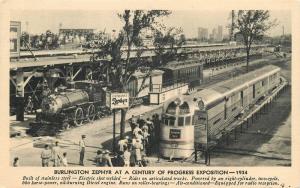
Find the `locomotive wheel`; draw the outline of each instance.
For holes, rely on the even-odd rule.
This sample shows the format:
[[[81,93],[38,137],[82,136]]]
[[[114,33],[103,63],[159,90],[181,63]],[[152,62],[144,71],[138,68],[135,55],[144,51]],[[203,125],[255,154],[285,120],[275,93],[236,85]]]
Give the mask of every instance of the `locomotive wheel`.
[[[84,118],[82,107],[81,109],[80,107],[76,109],[74,119],[74,124],[77,126],[81,126]]]
[[[68,122],[64,122],[62,125],[62,129],[64,130],[68,130],[70,128],[70,124]]]
[[[95,107],[92,103],[91,105],[89,105],[87,112],[87,116],[89,122],[90,120],[90,122],[94,120],[95,116],[96,116]]]

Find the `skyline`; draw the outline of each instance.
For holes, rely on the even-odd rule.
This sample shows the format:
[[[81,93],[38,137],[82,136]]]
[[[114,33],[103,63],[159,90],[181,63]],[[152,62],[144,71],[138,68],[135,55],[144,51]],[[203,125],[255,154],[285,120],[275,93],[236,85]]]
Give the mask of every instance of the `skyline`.
[[[44,33],[48,29],[57,34],[61,23],[63,28],[91,28],[100,31],[104,30],[109,33],[114,29],[119,31],[123,24],[117,16],[118,11],[104,10],[97,11],[97,10],[88,11],[80,10],[69,10],[65,11],[61,10],[27,10],[23,11],[11,11],[11,21],[21,21],[22,25],[22,31],[29,31],[29,33],[36,34]],[[162,19],[165,25],[169,27],[173,26],[176,27],[181,27],[187,38],[197,38],[198,34],[198,28],[200,27],[207,28],[209,33],[211,33],[213,29],[218,27],[219,25],[223,26],[223,35],[228,35],[228,29],[227,27],[230,22],[230,10],[222,11],[211,11],[207,10],[199,11],[180,11],[172,11],[172,14]],[[291,34],[291,12],[286,10],[281,11],[277,10],[271,10],[270,12],[272,20],[277,18],[279,24],[268,32],[267,35],[274,36],[282,35],[282,28],[284,25],[285,34]],[[28,22],[28,28],[26,28],[26,22]]]

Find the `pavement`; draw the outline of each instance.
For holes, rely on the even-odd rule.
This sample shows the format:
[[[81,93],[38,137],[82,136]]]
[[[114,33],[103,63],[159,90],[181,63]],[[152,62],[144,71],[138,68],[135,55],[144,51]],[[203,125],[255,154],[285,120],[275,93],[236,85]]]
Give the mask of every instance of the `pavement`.
[[[264,116],[270,119],[260,120],[248,130],[248,134],[243,135],[239,141],[239,145],[234,143],[228,147],[221,148],[224,152],[216,152],[212,155],[211,164],[214,166],[229,166],[253,164],[254,165],[290,165],[290,139],[290,124],[290,95],[286,94],[276,102],[272,112]],[[10,139],[11,145],[10,151],[11,161],[15,157],[19,157],[20,161],[20,166],[41,166],[40,155],[42,147],[45,143],[52,143],[58,140],[62,152],[67,152],[70,167],[71,166],[78,166],[79,158],[79,152],[78,143],[82,134],[87,135],[87,146],[85,166],[94,166],[93,159],[97,150],[101,148],[112,149],[112,117],[108,117],[91,123],[86,124],[80,127],[72,128],[62,133],[56,137],[40,137],[34,138],[24,135]],[[148,115],[161,112],[161,107],[156,105],[151,105],[147,106],[141,106],[130,109],[126,115],[127,119],[133,115],[138,115],[143,114]],[[150,162],[150,166],[178,166],[176,165],[186,166],[195,165],[192,160],[188,161],[180,161],[168,162],[162,159],[158,164],[156,154],[149,158]],[[288,77],[290,76],[290,63],[282,63],[286,60],[277,61],[278,57],[275,62],[283,68],[283,74]],[[11,126],[21,129],[26,129],[26,123],[13,122],[13,117],[11,117]],[[282,158],[281,163],[274,159],[268,160],[268,153],[282,150],[282,154],[277,152],[273,158]],[[254,147],[249,151],[245,151],[243,155],[232,151],[238,150],[243,151],[243,147],[247,148],[250,144]],[[216,77],[216,82],[221,79],[230,78],[231,73],[223,73],[221,77]],[[116,130],[118,136],[119,130],[120,114],[116,114],[116,121],[117,123]],[[272,119],[272,114],[279,114],[272,124],[267,123]],[[268,131],[271,131],[267,140],[263,139]],[[129,132],[130,128],[127,123],[125,132]],[[32,121],[34,118],[27,115],[28,121]],[[265,134],[250,134],[258,131]],[[264,154],[265,158],[257,156]],[[249,142],[249,140],[254,140],[258,142]],[[283,152],[282,147],[287,148]],[[196,165],[204,165],[201,162]],[[281,109],[286,111],[275,111]],[[276,125],[276,128],[269,125]],[[241,159],[250,160],[247,162]],[[253,139],[257,137],[262,139]],[[279,105],[277,109],[275,105]],[[255,63],[250,63],[254,66]],[[284,109],[282,106],[286,105]],[[245,145],[246,142],[250,143]],[[244,69],[242,66],[240,69]]]

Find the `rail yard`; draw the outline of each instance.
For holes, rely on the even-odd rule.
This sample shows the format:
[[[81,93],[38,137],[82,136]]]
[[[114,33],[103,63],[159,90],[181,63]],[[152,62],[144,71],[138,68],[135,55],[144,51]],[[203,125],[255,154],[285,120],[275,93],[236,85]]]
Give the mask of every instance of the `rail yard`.
[[[177,39],[168,40],[160,38],[163,34],[159,32],[152,34],[159,39],[150,39],[150,35],[134,38],[130,42],[130,37],[147,32],[142,30],[126,29],[117,36],[113,34],[94,33],[93,29],[60,29],[58,34],[48,31],[35,41],[21,34],[21,22],[11,20],[11,46],[10,69],[10,157],[13,166],[101,166],[260,166],[291,166],[291,48],[287,45],[283,46],[271,44],[268,40],[258,41],[248,46],[232,33],[228,41],[217,39],[207,42],[199,41],[187,42],[183,34]],[[127,32],[127,37],[121,36]]]

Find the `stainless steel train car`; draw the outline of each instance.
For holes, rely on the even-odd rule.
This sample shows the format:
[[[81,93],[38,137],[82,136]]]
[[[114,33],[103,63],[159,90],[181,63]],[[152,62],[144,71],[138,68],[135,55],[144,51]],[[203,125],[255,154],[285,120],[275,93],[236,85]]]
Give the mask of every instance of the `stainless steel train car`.
[[[176,98],[164,104],[164,113],[162,117],[160,144],[160,153],[163,157],[178,158],[187,158],[194,152],[194,144],[196,143],[205,147],[208,142],[217,140],[217,135],[223,133],[221,132],[239,117],[248,109],[275,89],[280,83],[280,68],[272,65],[269,65],[259,69],[248,73],[235,78],[218,83],[208,88],[189,95],[184,95]]]

